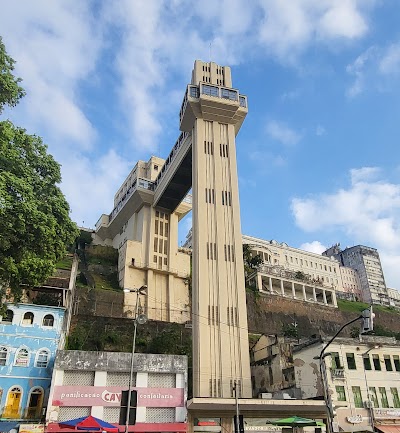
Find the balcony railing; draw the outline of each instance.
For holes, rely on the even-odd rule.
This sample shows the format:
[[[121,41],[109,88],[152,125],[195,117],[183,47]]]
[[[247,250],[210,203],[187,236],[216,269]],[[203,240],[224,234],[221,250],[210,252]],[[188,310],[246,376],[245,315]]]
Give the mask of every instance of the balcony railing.
[[[344,379],[345,375],[345,373],[344,369],[338,368],[332,368],[331,371],[331,375],[332,379]]]

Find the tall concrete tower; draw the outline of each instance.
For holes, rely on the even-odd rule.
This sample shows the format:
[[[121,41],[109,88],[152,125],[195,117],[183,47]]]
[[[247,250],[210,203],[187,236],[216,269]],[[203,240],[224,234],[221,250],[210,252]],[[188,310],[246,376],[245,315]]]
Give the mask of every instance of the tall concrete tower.
[[[247,98],[232,88],[230,68],[211,63],[195,61],[191,84],[187,89],[180,114],[181,130],[192,135],[193,277],[193,397],[233,397],[233,383],[238,382],[238,397],[251,397],[251,386],[246,303],[240,217],[235,138],[247,113]]]

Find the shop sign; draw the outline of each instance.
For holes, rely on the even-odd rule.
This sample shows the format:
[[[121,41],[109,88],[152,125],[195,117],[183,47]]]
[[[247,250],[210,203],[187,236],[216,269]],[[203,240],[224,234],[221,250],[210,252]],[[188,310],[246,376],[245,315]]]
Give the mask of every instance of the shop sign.
[[[44,425],[42,424],[20,424],[19,431],[19,433],[44,433]]]
[[[121,390],[124,388],[112,386],[108,387],[96,386],[55,386],[52,404],[55,406],[119,406],[121,402]],[[184,407],[184,388],[135,388],[137,391],[137,407]]]
[[[363,418],[362,415],[358,414],[359,415],[350,416],[346,417],[347,421],[350,423],[354,424],[358,424],[363,422]]]
[[[278,433],[282,432],[282,427],[270,425],[255,425],[253,426],[249,425],[245,425],[245,431],[255,431],[260,432],[258,431],[269,432]]]
[[[374,416],[377,418],[391,419],[396,418],[400,418],[400,409],[374,409]]]

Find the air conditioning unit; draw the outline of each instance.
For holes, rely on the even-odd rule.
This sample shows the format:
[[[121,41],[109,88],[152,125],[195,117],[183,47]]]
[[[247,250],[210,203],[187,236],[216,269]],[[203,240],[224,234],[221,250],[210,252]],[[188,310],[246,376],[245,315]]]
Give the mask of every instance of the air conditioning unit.
[[[272,393],[260,393],[259,396],[259,398],[264,399],[272,399]]]
[[[364,407],[367,408],[373,408],[373,403],[370,401],[364,401]]]

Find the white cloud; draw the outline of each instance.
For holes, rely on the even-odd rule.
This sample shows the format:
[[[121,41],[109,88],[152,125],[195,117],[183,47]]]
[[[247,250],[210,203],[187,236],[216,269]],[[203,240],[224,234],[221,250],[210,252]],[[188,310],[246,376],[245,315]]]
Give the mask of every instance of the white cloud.
[[[26,126],[34,130],[39,130],[48,137],[57,138],[65,138],[70,141],[70,146],[75,145],[89,148],[96,135],[93,127],[83,111],[82,97],[79,91],[79,81],[86,78],[94,70],[101,43],[101,38],[94,20],[89,10],[89,4],[82,2],[73,5],[65,0],[55,2],[39,1],[24,4],[22,8],[19,1],[10,3],[1,11],[0,24],[7,50],[17,60],[16,73],[23,77],[23,86],[27,91],[27,95],[22,102],[18,110],[14,110],[10,117],[15,118]]]
[[[305,198],[293,198],[291,208],[298,226],[306,232],[320,232],[333,229],[340,230],[355,243],[367,244],[376,248],[382,253],[382,257],[398,256],[400,252],[400,185],[392,183],[379,177],[380,172],[377,168],[363,167],[363,168],[351,171],[351,185],[346,189],[341,189],[329,194],[327,193]],[[396,269],[391,267],[390,262],[382,260],[385,265],[384,271],[391,275],[395,273]],[[400,289],[400,277],[396,277],[396,284]]]
[[[392,74],[398,74],[400,71],[400,43],[391,44],[383,54],[378,67],[380,72],[387,75]]]
[[[301,135],[291,128],[284,123],[274,120],[272,120],[267,123],[266,127],[266,131],[271,138],[285,145],[294,145],[298,143],[301,138]]]
[[[325,128],[321,125],[318,125],[316,128],[315,133],[317,136],[321,136],[325,134],[326,132]]]
[[[317,254],[321,254],[327,249],[321,242],[317,241],[311,241],[313,242],[302,243],[304,244],[300,245],[299,249]]]
[[[348,74],[354,78],[353,82],[346,92],[348,97],[352,98],[358,95],[368,88],[377,89],[389,89],[396,85],[397,87],[397,81],[393,81],[393,76],[400,74],[400,41],[389,45],[380,47],[376,46],[371,46],[362,53],[351,63],[347,65],[346,70]]]
[[[133,166],[132,162],[125,159],[118,155],[114,149],[109,149],[107,153],[94,160],[76,153],[66,156],[65,162],[62,169],[63,182],[61,186],[64,193],[69,203],[75,220],[79,225],[83,225],[94,228],[94,224],[99,218],[101,213],[109,214],[112,211],[114,194]],[[69,169],[73,166],[73,170]]]

